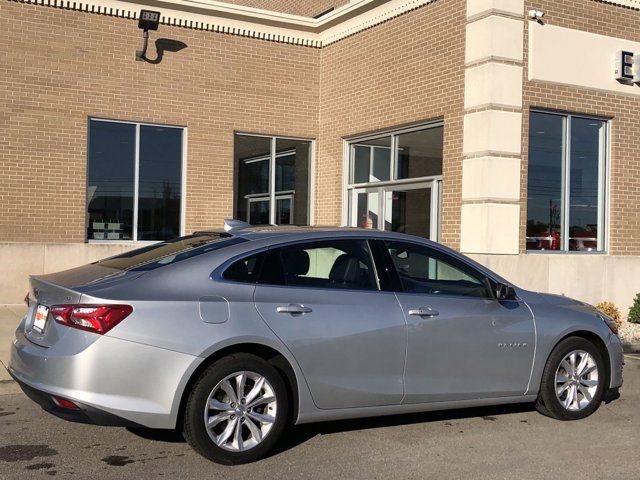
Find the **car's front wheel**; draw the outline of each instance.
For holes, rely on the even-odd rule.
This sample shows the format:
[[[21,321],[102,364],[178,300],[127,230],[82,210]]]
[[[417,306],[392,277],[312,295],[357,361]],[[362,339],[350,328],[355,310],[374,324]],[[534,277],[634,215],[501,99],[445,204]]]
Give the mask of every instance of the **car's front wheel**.
[[[575,420],[587,417],[598,408],[602,400],[608,376],[605,367],[605,363],[599,350],[592,342],[580,337],[569,337],[558,344],[549,357],[543,375],[537,405],[538,410],[542,413],[560,420]]]
[[[256,356],[248,354],[232,354],[216,362],[204,371],[195,384],[188,398],[184,414],[183,433],[189,444],[201,455],[215,462],[229,465],[245,463],[260,459],[271,450],[281,435],[287,423],[289,403],[286,386],[278,371],[266,361]]]

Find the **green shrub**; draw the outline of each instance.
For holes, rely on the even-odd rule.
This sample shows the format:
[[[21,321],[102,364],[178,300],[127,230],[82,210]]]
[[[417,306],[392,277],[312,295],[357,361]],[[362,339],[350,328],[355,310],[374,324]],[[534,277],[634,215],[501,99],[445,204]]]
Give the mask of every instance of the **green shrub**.
[[[619,310],[613,302],[608,301],[604,301],[597,304],[596,307],[599,311],[613,319],[619,326],[622,323]]]
[[[634,302],[629,311],[628,317],[628,321],[632,323],[640,323],[640,293],[635,296]]]

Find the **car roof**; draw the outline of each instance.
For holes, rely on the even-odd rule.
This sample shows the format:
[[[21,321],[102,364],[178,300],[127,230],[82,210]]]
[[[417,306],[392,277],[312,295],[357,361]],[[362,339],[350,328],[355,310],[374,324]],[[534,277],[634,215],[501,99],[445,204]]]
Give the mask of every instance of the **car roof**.
[[[337,236],[346,236],[353,235],[370,237],[391,236],[397,236],[398,234],[391,232],[383,231],[375,229],[368,229],[353,227],[313,226],[274,225],[267,225],[263,226],[249,226],[229,229],[224,233],[236,237],[244,238],[248,240],[259,240],[276,236],[280,237],[289,236],[294,236],[298,237],[308,235],[310,238],[318,236],[330,236],[334,234]],[[220,229],[210,230],[194,232],[194,234],[219,234],[224,232]]]

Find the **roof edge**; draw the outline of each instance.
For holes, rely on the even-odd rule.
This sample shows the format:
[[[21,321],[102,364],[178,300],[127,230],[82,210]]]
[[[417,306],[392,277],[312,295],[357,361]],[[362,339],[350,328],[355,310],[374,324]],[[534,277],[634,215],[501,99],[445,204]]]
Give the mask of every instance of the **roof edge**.
[[[320,48],[430,3],[437,0],[354,0],[317,19],[232,4],[214,0],[14,0],[9,1],[117,17],[127,19],[137,20],[141,8],[153,8],[161,12],[161,24],[242,36],[264,40],[310,47]]]

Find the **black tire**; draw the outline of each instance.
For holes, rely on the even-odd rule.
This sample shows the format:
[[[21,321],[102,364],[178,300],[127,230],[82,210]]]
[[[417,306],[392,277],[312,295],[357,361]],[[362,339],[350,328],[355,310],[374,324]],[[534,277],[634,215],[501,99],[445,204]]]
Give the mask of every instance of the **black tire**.
[[[544,415],[563,421],[582,419],[592,414],[600,406],[609,378],[609,373],[606,368],[606,364],[598,347],[590,341],[580,337],[568,337],[560,342],[554,349],[547,360],[541,382],[540,391],[536,403],[536,409]],[[598,373],[598,385],[590,403],[581,410],[568,410],[561,402],[556,395],[556,372],[562,360],[570,353],[576,350],[581,350],[590,354],[595,361]]]
[[[226,465],[233,465],[247,463],[258,460],[268,454],[278,441],[288,423],[289,417],[290,402],[286,385],[278,371],[271,365],[259,357],[249,354],[239,353],[230,355],[219,360],[207,368],[200,376],[194,385],[189,395],[185,408],[183,426],[183,435],[191,447],[202,456],[214,462]],[[210,394],[219,382],[228,376],[241,371],[255,372],[265,378],[271,386],[275,395],[277,404],[277,412],[271,429],[257,445],[245,451],[229,451],[218,446],[208,434],[204,419],[205,406]]]

